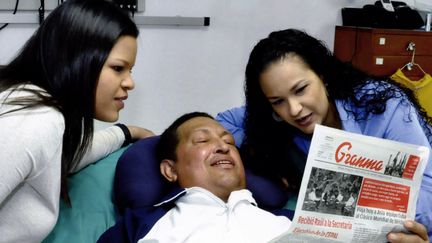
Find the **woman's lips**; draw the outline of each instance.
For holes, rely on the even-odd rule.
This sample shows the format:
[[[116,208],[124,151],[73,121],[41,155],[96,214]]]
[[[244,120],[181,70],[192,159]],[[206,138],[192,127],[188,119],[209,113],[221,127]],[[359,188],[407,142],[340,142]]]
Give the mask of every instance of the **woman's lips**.
[[[115,99],[117,105],[119,109],[123,109],[124,107],[124,103],[122,99]]]
[[[124,102],[125,99],[126,101],[127,97],[128,96],[124,96],[124,97],[115,98],[115,100],[119,109],[123,109],[125,105]]]
[[[306,126],[310,125],[310,124],[312,121],[312,113],[302,118],[296,120],[296,123],[300,126]]]

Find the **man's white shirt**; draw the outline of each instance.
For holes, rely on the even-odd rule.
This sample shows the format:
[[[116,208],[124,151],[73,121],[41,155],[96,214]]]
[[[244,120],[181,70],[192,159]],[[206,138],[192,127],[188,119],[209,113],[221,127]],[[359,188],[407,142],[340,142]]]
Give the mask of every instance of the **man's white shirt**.
[[[138,243],[158,242],[162,243],[185,242],[209,242],[240,243],[267,242],[287,231],[291,223],[289,219],[283,216],[276,216],[268,212],[257,207],[256,202],[253,198],[251,192],[245,189],[232,192],[226,203],[207,190],[197,187],[186,189],[186,195],[177,198],[173,196],[172,200],[176,200],[176,206],[169,211],[157,222],[145,237],[138,241]]]

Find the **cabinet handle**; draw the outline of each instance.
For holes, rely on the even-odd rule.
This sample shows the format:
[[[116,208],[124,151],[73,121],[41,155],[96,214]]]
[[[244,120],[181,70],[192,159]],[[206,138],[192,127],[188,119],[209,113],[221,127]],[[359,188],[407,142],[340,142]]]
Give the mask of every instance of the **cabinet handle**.
[[[410,42],[408,45],[406,50],[410,51],[414,51],[416,46],[417,45],[413,42]]]
[[[375,59],[375,64],[378,65],[383,65],[384,63],[384,58],[380,57],[379,57]]]

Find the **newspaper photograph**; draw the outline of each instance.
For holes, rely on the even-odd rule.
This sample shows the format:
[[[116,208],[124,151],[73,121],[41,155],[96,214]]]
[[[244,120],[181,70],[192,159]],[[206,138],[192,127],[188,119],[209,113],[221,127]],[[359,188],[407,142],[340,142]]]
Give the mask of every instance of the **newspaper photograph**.
[[[429,156],[429,149],[425,147],[352,133],[316,124],[307,160],[294,216],[290,229],[271,242],[387,242],[386,235],[391,231],[404,231],[403,222],[408,219],[415,219],[416,203],[423,173]]]

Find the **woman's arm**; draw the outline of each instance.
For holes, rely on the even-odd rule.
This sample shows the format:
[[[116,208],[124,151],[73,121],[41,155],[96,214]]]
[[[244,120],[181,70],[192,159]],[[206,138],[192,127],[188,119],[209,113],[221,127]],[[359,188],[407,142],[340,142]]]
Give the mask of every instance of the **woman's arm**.
[[[88,165],[97,161],[115,151],[121,147],[124,143],[126,138],[125,134],[122,129],[118,126],[112,126],[105,129],[95,132],[93,138],[92,144],[91,146],[81,161],[77,166],[72,172],[78,171]],[[141,127],[129,125],[125,127],[130,131],[131,138],[133,141],[141,139],[152,136],[155,136],[153,132],[147,129]]]
[[[388,105],[389,113],[386,109],[386,114],[389,115],[389,122],[387,127],[385,130],[384,138],[402,142],[424,146],[430,149],[432,148],[425,134],[424,130],[414,107],[403,103],[404,102],[396,103],[392,103],[390,100]],[[429,236],[432,237],[432,210],[431,206],[432,200],[432,154],[430,154],[424,171],[417,202],[416,213],[416,221],[424,225]]]
[[[365,120],[356,121],[355,119],[350,118],[344,109],[343,103],[336,101],[341,119],[343,123],[344,129],[348,131],[381,138],[407,143],[419,145],[427,147],[431,150],[431,146],[426,136],[416,110],[409,102],[402,98],[394,98],[387,101],[385,113],[379,114],[372,114]],[[430,153],[423,176],[422,182],[420,187],[420,191],[414,192],[418,194],[416,212],[416,221],[424,225],[430,237],[432,237],[432,209],[430,206],[432,202],[432,157]]]

